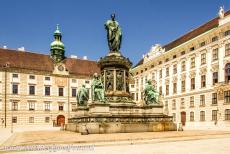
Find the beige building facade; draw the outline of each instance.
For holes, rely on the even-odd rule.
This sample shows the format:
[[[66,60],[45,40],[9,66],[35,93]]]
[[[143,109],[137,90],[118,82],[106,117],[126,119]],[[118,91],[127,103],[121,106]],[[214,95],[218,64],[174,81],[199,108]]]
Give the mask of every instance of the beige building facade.
[[[230,129],[230,87],[229,83],[230,79],[230,11],[224,12],[222,7],[219,12],[219,16],[213,19],[201,26],[193,30],[177,39],[162,47],[158,44],[154,45],[150,50],[131,71],[134,76],[135,83],[129,87],[134,99],[138,103],[143,103],[143,90],[147,80],[151,80],[160,94],[164,105],[164,113],[174,117],[174,121],[179,125],[181,123],[185,129]]]
[[[37,127],[46,126],[59,126],[62,124],[67,123],[68,118],[74,116],[77,103],[76,97],[78,89],[83,85],[85,85],[89,92],[89,102],[91,99],[91,81],[92,75],[96,72],[100,72],[95,61],[90,61],[86,59],[81,59],[74,57],[70,58],[64,57],[64,45],[61,41],[61,34],[58,27],[54,34],[55,40],[51,45],[51,55],[47,55],[18,50],[0,49],[0,115],[1,123],[0,127],[10,127],[15,128],[33,126]]]

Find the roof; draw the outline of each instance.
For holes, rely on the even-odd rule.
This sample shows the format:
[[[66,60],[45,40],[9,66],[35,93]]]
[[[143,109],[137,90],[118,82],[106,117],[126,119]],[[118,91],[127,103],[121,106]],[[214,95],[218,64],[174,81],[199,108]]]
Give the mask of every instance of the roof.
[[[163,46],[162,48],[166,48],[165,49],[166,52],[186,42],[206,32],[216,27],[218,27],[219,21],[218,22],[219,18],[220,17],[217,17],[213,19],[204,24],[197,28],[185,34],[173,41]],[[142,58],[135,67],[139,66],[139,65],[143,64],[143,58]],[[225,16],[230,15],[230,10],[229,10],[225,12]]]
[[[54,63],[52,59],[51,60],[50,55],[35,53],[25,51],[21,51],[8,49],[1,49],[0,47],[0,67],[4,67],[8,63],[10,68],[16,68],[32,70],[39,71],[53,72],[54,68]],[[78,75],[83,76],[90,76],[94,74],[95,72],[99,73],[100,72],[100,68],[98,66],[96,61],[85,60],[79,59],[69,58],[67,58],[62,61],[65,65],[70,74]]]

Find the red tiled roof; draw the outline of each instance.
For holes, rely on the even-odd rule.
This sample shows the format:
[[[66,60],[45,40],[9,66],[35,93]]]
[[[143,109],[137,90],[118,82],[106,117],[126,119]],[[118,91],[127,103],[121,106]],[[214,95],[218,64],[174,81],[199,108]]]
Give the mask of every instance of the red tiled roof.
[[[34,53],[24,51],[20,51],[7,49],[0,49],[0,67],[4,67],[6,65],[4,64],[9,64],[10,69],[11,68],[17,68],[41,71],[53,72],[54,68],[54,64],[52,59],[51,59],[49,55]],[[63,62],[65,65],[70,74],[86,76],[90,76],[94,74],[93,73],[97,72],[97,73],[101,71],[97,65],[96,61],[83,60],[79,59],[70,58],[66,58]]]
[[[162,48],[165,48],[165,51],[168,51],[188,41],[202,34],[203,33],[207,32],[207,31],[212,29],[216,27],[218,27],[219,22],[218,24],[219,17],[217,17],[213,19],[204,24],[197,28],[189,32],[175,40],[163,46]],[[139,65],[143,64],[143,59],[141,59],[135,67],[139,66]],[[225,16],[230,15],[230,10],[229,10],[225,12]]]

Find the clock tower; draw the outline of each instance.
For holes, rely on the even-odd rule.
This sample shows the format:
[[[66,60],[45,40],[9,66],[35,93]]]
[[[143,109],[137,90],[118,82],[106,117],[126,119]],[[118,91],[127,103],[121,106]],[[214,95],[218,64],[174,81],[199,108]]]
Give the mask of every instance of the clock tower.
[[[62,61],[65,57],[65,49],[64,45],[61,40],[62,39],[62,35],[59,29],[59,26],[58,23],[55,31],[54,34],[54,39],[55,39],[50,45],[51,58],[52,58],[55,63],[58,63]]]

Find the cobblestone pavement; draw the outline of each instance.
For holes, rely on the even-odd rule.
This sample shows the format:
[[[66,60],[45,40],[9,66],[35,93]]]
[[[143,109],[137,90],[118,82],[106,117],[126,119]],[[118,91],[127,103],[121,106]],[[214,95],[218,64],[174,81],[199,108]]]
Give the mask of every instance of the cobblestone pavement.
[[[107,145],[110,142],[118,141],[131,142],[141,142],[144,140],[150,140],[153,142],[158,142],[174,140],[180,140],[203,139],[212,137],[216,137],[215,138],[219,136],[226,135],[230,136],[230,131],[187,131],[179,132],[175,131],[167,132],[157,132],[127,133],[105,134],[99,134],[81,135],[78,133],[66,131],[31,131],[29,132],[17,132],[12,135],[7,141],[2,144],[4,146],[30,145],[53,144],[67,144],[90,143],[95,143],[104,145],[105,141]]]
[[[51,153],[60,154],[130,154],[128,153],[135,154],[188,154],[228,154],[230,151],[229,145],[230,141],[230,137],[220,137],[222,138],[210,139],[195,140],[183,141],[172,142],[154,143],[134,144],[130,145],[124,144],[126,145],[120,145],[98,146],[93,146],[91,143],[92,148],[86,148],[79,150],[74,150],[76,151],[71,150],[69,151],[65,150],[61,151],[57,150],[35,151],[11,152],[6,152],[6,154],[39,154],[53,154]]]

